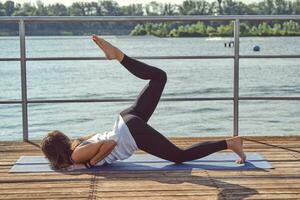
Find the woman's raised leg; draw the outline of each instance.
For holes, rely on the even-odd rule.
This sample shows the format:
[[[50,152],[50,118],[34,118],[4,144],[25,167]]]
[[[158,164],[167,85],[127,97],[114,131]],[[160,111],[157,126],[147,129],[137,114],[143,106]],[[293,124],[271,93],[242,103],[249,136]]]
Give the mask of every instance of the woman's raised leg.
[[[162,93],[167,80],[167,76],[165,72],[160,69],[137,60],[130,57],[125,54],[120,50],[101,38],[93,35],[93,39],[99,47],[103,50],[105,54],[108,59],[116,59],[130,72],[137,77],[146,80],[150,80],[142,90],[137,97],[133,105],[126,109],[121,112],[122,117],[127,114],[133,114],[138,116],[146,122],[148,121],[155,109],[158,103]]]
[[[125,54],[121,63],[126,69],[136,76],[142,79],[146,80],[150,80],[142,90],[137,97],[132,106],[122,111],[121,114],[123,116],[130,113],[138,116],[146,122],[148,121],[155,109],[159,101],[165,85],[167,80],[167,74],[162,70],[153,66],[151,66],[142,62],[129,57]]]

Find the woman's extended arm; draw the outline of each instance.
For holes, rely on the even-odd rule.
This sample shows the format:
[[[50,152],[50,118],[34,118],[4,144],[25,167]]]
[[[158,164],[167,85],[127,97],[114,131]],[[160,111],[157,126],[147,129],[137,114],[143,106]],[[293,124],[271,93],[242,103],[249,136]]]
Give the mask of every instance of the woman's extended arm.
[[[91,164],[94,165],[102,159],[106,157],[113,149],[116,145],[117,143],[113,140],[106,140],[98,142],[95,143],[87,144],[83,146],[77,147],[73,152],[71,156],[72,160],[76,161],[74,162],[77,163],[84,163],[90,161]]]

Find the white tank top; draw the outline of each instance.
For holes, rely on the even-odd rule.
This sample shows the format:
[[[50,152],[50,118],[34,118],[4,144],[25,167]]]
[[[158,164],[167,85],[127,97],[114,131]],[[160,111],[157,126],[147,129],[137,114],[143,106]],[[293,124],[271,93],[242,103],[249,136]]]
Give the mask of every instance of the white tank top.
[[[96,165],[102,165],[105,163],[109,163],[109,164],[117,160],[123,160],[131,156],[134,152],[134,151],[138,149],[137,145],[121,115],[119,115],[111,131],[107,131],[103,133],[98,133],[96,134],[92,137],[87,140],[82,142],[80,145],[83,145],[87,143],[96,142],[104,140],[113,140],[117,142],[117,144],[109,155],[97,163]]]

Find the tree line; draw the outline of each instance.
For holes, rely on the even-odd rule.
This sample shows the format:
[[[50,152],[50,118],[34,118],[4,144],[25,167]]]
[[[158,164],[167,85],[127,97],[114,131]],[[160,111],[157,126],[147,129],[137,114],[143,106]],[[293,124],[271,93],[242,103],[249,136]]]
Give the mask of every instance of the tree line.
[[[184,0],[181,4],[161,3],[155,1],[145,4],[134,3],[132,4],[121,6],[115,1],[111,0],[100,0],[96,2],[76,2],[69,6],[58,3],[46,5],[41,1],[37,1],[36,4],[25,3],[20,4],[9,0],[0,4],[0,16],[162,16],[166,15],[170,16],[174,15],[271,15],[280,15],[295,15],[300,14],[300,0],[266,0],[254,3],[247,4],[239,1],[227,0],[218,0],[210,3],[204,0]],[[133,23],[65,23],[67,24],[58,23],[44,24],[32,23],[27,26],[27,34],[32,35],[55,35],[59,34],[68,35],[78,35],[94,33],[103,34],[122,34],[143,35],[148,34],[150,35],[178,37],[185,36],[227,36],[232,35],[233,28],[232,24],[225,24],[223,22],[173,23],[149,23],[139,24]],[[286,22],[280,21],[272,21],[264,22],[253,21],[249,22],[245,22],[241,24],[241,36],[269,35],[300,35],[298,22],[290,21]],[[0,23],[0,35],[18,35],[18,28],[17,24]]]
[[[207,25],[203,22],[198,22],[194,24],[180,25],[175,28],[173,24],[163,23],[155,24],[151,23],[141,24],[137,25],[130,33],[132,35],[153,35],[161,37],[211,37],[215,36],[222,37],[232,37],[234,30],[234,26],[232,22],[226,25],[213,26],[209,24]],[[271,25],[265,22],[257,25],[249,25],[246,23],[240,23],[240,36],[300,36],[300,27],[298,23],[293,21],[287,21],[287,22],[271,24]]]

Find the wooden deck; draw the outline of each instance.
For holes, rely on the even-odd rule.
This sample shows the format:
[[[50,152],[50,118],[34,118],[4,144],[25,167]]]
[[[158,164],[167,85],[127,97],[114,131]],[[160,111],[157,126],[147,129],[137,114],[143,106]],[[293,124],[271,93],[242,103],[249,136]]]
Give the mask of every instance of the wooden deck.
[[[112,200],[117,199],[132,200],[153,199],[157,200],[162,199],[167,200],[210,199],[208,200],[219,199],[300,199],[300,136],[295,136],[291,137],[245,137],[245,150],[248,152],[260,152],[276,169],[264,170],[225,171],[209,170],[162,171],[122,172],[76,173],[38,173],[12,174],[8,173],[9,169],[13,166],[16,160],[22,155],[41,155],[39,148],[35,145],[39,142],[35,141],[30,143],[20,142],[0,142],[0,199],[108,199]],[[217,137],[211,138],[171,138],[178,145],[183,147],[198,141],[211,140],[217,140]]]

